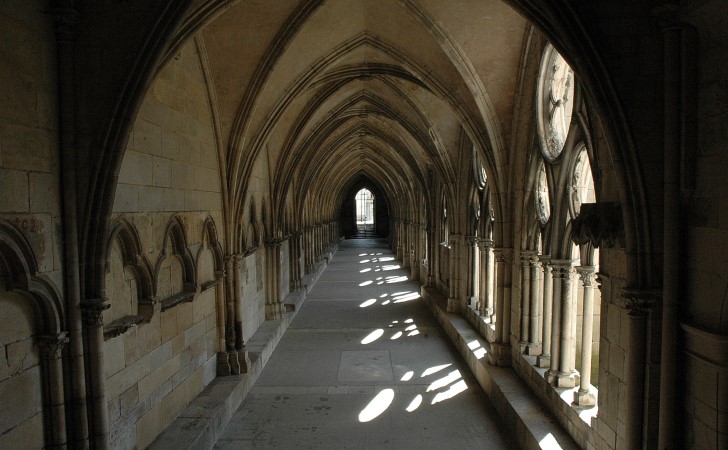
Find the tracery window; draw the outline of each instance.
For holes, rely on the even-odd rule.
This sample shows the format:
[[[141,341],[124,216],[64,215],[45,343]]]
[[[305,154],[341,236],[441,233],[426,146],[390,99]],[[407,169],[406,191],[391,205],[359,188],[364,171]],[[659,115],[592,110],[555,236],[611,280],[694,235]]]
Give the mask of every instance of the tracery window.
[[[538,127],[541,150],[548,162],[554,161],[561,153],[569,130],[573,108],[574,88],[574,75],[572,70],[561,55],[549,44],[544,53],[538,83],[537,113]]]
[[[549,191],[545,165],[542,160],[539,168],[536,182],[535,205],[537,217],[542,226],[548,222],[551,212],[551,206],[549,196]]]

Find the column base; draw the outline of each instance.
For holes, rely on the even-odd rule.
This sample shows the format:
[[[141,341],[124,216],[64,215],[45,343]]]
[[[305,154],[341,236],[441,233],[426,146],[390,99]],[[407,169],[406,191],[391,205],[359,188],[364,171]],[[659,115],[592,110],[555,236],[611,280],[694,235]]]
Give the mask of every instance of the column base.
[[[529,343],[526,348],[525,350],[525,354],[531,356],[537,356],[541,354],[542,352],[542,348],[541,344]]]
[[[495,366],[502,367],[510,367],[512,362],[511,347],[509,344],[499,343],[491,343],[491,350],[488,354],[488,363]]]
[[[217,376],[228,376],[233,374],[231,365],[230,364],[230,354],[226,352],[217,352]]]
[[[581,389],[574,393],[574,404],[581,406],[596,406],[596,396],[592,392],[588,390],[583,393]]]
[[[247,373],[251,363],[248,354],[246,350],[237,350],[228,354],[229,360],[232,374],[236,374],[235,375]]]
[[[552,385],[556,385],[557,376],[557,372],[553,370],[549,369],[544,373],[544,377],[547,382]]]
[[[479,297],[475,296],[470,296],[472,297],[468,297],[468,305],[472,308],[477,308],[480,301]]]
[[[265,316],[266,320],[276,320],[281,319],[286,311],[285,305],[281,303],[275,303],[271,304],[265,304]]]
[[[546,368],[550,367],[550,363],[551,359],[550,355],[540,355],[537,357],[537,361],[536,363],[537,367],[542,368]]]
[[[580,378],[577,373],[571,372],[573,373],[566,373],[558,372],[556,376],[556,387],[565,388],[571,388],[576,386],[580,383]]]
[[[448,313],[459,313],[461,310],[461,301],[460,299],[452,298],[448,298],[447,303],[447,309],[446,309]]]

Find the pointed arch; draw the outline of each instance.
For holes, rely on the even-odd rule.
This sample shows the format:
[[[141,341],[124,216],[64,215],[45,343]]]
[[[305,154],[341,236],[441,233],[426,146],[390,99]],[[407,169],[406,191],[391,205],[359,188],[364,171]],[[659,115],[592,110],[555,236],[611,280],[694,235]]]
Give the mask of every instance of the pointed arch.
[[[154,278],[154,286],[158,287],[160,273],[164,262],[167,258],[172,257],[176,259],[180,262],[182,269],[182,291],[174,293],[169,297],[161,300],[161,310],[163,311],[185,301],[190,301],[193,299],[197,289],[197,285],[195,273],[195,263],[187,244],[184,225],[182,220],[179,216],[175,215],[170,218],[166,227],[161,250],[155,265]]]
[[[10,222],[4,219],[0,219],[0,289],[4,286],[6,290],[19,292],[31,300],[32,306],[36,314],[35,318],[38,332],[43,334],[56,335],[60,333],[64,327],[65,319],[65,313],[59,292],[53,282],[43,275],[39,274],[38,264],[31,246],[20,231]]]

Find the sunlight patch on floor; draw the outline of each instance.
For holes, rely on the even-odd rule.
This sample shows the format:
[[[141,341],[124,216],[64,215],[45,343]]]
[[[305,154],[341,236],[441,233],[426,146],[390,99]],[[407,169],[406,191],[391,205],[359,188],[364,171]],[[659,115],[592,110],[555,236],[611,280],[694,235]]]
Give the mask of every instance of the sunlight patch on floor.
[[[378,301],[375,299],[369,299],[367,300],[361,304],[360,305],[361,308],[365,308],[372,305],[376,303]]]
[[[449,364],[445,364],[431,367],[427,369],[422,373],[421,378],[431,375],[440,371],[452,365],[452,363],[447,363]]]
[[[406,409],[407,412],[412,412],[416,410],[421,404],[423,400],[423,398],[421,394],[417,394],[417,395],[411,402]]]
[[[368,335],[361,341],[361,344],[366,345],[377,340],[378,339],[384,334],[384,330],[380,328],[373,331]]]
[[[442,401],[449,399],[466,390],[467,390],[467,386],[464,380],[461,380],[451,386],[447,391],[441,392],[436,394],[431,403],[433,405]]]
[[[381,390],[360,413],[358,418],[360,422],[368,422],[374,419],[383,413],[391,404],[394,398],[394,390],[390,388]]]
[[[454,370],[444,377],[437,380],[430,384],[426,390],[426,392],[430,392],[439,389],[448,385],[454,382],[462,377],[462,376],[459,370]]]

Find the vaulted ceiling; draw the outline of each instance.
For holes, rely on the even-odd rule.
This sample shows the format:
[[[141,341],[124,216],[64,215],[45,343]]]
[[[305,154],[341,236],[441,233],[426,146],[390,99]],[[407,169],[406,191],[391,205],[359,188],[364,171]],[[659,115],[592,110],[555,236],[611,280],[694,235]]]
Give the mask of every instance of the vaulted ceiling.
[[[358,177],[366,176],[394,197],[412,196],[413,189],[423,189],[430,169],[448,182],[457,176],[458,150],[464,137],[482,153],[491,184],[505,183],[502,167],[507,164],[516,88],[528,22],[500,0],[259,0],[236,2],[202,29],[201,34],[216,99],[223,148],[227,149],[228,187],[233,198],[244,198],[254,166],[265,159],[272,177],[272,201],[292,195],[300,200],[312,194],[335,207],[340,195]]]

